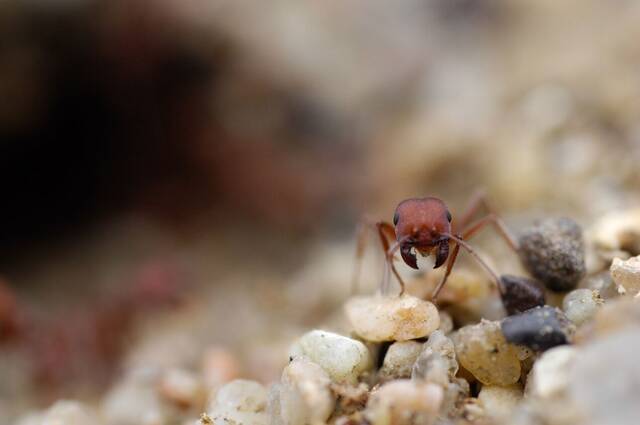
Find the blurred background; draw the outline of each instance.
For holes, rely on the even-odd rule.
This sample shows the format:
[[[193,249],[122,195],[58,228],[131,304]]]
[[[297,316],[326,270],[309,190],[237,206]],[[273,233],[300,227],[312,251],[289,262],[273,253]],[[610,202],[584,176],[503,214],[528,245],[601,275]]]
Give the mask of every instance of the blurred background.
[[[0,6],[0,422],[64,396],[92,402],[101,398],[127,371],[140,366],[206,368],[207,361],[226,359],[229,374],[268,382],[278,377],[291,339],[316,321],[328,320],[349,294],[357,221],[364,215],[390,221],[396,204],[405,197],[435,195],[445,200],[458,215],[473,192],[481,187],[512,227],[547,214],[568,214],[585,224],[606,212],[640,202],[640,4],[632,0],[400,0],[327,0],[319,2],[238,0],[4,0]],[[364,290],[374,290],[380,277],[381,262],[373,240],[365,263]],[[495,256],[508,251],[489,233],[476,243]]]

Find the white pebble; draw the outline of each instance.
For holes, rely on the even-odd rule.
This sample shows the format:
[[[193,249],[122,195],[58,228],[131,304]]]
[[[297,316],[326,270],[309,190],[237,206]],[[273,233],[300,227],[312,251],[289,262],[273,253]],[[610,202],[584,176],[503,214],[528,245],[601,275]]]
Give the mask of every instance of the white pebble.
[[[372,394],[366,408],[365,415],[370,423],[374,425],[386,425],[390,424],[399,425],[418,423],[431,423],[429,420],[434,418],[439,410],[443,400],[443,388],[437,385],[420,381],[406,380],[402,379],[392,381],[385,384]]]
[[[563,345],[545,351],[539,359],[535,362],[529,377],[526,390],[529,395],[545,399],[550,399],[563,396],[569,383],[569,368],[576,356],[576,348],[567,345]]]
[[[621,260],[619,257],[614,259],[610,269],[611,275],[621,295],[629,295],[634,296],[640,293],[640,255],[626,260]]]
[[[523,397],[523,391],[520,385],[517,384],[508,386],[501,386],[489,385],[483,386],[478,396],[478,400],[483,407],[486,414],[495,419],[504,419],[509,417],[512,413],[517,405]]]
[[[194,374],[188,371],[180,369],[171,369],[164,373],[159,382],[159,392],[162,397],[180,408],[185,409],[195,407],[201,407],[205,399],[205,390],[199,378]]]
[[[103,400],[102,411],[106,424],[129,425],[153,425],[164,422],[166,411],[161,401],[157,390],[158,374],[156,370],[151,368],[138,368],[133,370],[121,381],[112,388]]]
[[[335,405],[335,399],[330,387],[331,381],[326,372],[319,365],[302,358],[295,359],[284,369],[279,387],[278,404],[277,408],[280,414],[279,420],[272,419],[272,423],[281,423],[285,425],[295,425],[320,424],[325,422],[331,414]]]
[[[381,378],[385,380],[404,378],[410,378],[412,369],[423,348],[423,344],[415,341],[399,341],[390,345],[384,358],[383,364],[379,372]]]
[[[409,295],[398,297],[390,297],[376,296],[352,298],[345,306],[347,316],[356,333],[367,341],[379,342],[384,341],[404,341],[428,336],[439,327],[440,321],[437,308],[431,303]]]
[[[563,304],[563,309],[566,315],[574,324],[578,326],[588,321],[594,317],[598,309],[603,305],[604,301],[597,290],[585,289],[577,289],[570,292],[564,297]]]
[[[319,330],[314,330],[302,336],[291,348],[289,354],[291,358],[306,357],[323,368],[335,382],[346,382],[355,383],[360,374],[371,369],[373,362],[369,350],[362,342],[337,334]]]
[[[45,411],[41,419],[40,425],[96,425],[101,423],[96,415],[96,413],[84,405],[76,401],[62,400],[57,402]]]
[[[231,382],[223,386],[217,393],[209,408],[209,414],[216,425],[235,425],[239,423],[246,425],[267,425],[269,422],[266,410],[267,404],[267,391],[264,386],[254,381],[238,379]]]

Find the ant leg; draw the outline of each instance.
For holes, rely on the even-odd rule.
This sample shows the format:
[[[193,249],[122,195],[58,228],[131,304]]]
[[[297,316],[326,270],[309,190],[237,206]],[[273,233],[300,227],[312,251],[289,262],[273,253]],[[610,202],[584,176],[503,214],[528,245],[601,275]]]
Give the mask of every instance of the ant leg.
[[[354,269],[352,273],[351,286],[351,294],[354,295],[359,291],[359,284],[363,258],[366,250],[368,232],[367,231],[367,223],[362,219],[358,224],[356,236],[356,247]]]
[[[432,302],[437,303],[437,297],[439,293],[445,284],[451,272],[457,258],[460,249],[460,245],[456,243],[454,249],[451,254],[447,263],[445,274],[433,292],[431,298]]]
[[[482,208],[490,212],[494,212],[490,205],[488,203],[486,198],[487,196],[485,190],[476,190],[471,197],[469,202],[464,212],[459,219],[454,218],[453,225],[456,229],[457,232],[459,229],[463,229],[468,226],[472,219],[480,210]]]
[[[462,232],[463,238],[468,239],[487,224],[492,224],[499,235],[507,243],[509,247],[517,253],[519,248],[517,240],[511,233],[503,221],[488,202],[485,190],[480,190],[475,192],[470,201],[465,212],[462,216],[459,221],[453,223],[455,226],[454,232]],[[471,222],[472,218],[482,209],[488,212],[486,216],[475,222]]]
[[[385,258],[387,265],[387,270],[391,270],[398,281],[401,287],[401,292],[400,290],[399,296],[403,295],[405,291],[405,284],[399,273],[395,267],[393,262],[395,258],[395,252],[400,248],[401,244],[400,242],[395,242],[392,247],[385,252]],[[388,279],[388,275],[389,274],[385,273],[385,279]]]
[[[462,236],[464,239],[468,239],[474,236],[479,231],[488,224],[493,225],[498,234],[502,237],[510,248],[517,253],[519,252],[519,243],[510,232],[502,220],[495,213],[491,213],[475,222],[463,230]]]
[[[477,253],[468,243],[466,243],[462,237],[458,235],[446,235],[451,239],[458,245],[465,249],[468,253],[472,255],[476,261],[480,264],[491,277],[500,291],[501,287],[499,277]]]
[[[387,253],[391,246],[390,241],[396,239],[395,229],[391,224],[383,221],[378,222],[365,218],[359,222],[357,234],[357,244],[355,257],[355,266],[351,281],[352,294],[355,294],[359,288],[359,283],[362,265],[362,260],[366,249],[368,229],[375,228],[385,256],[385,270],[381,286],[383,289],[387,286],[390,279],[387,267],[389,263],[392,269],[397,278],[399,275],[392,264],[393,255],[389,261]]]

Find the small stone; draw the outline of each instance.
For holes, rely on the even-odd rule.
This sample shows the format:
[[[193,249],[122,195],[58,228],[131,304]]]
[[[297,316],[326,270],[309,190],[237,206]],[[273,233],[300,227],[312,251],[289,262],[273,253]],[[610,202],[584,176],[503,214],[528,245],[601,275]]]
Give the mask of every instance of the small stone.
[[[216,390],[225,384],[240,377],[240,366],[236,357],[229,351],[221,347],[214,346],[206,349],[202,358],[202,371],[205,384],[209,389]]]
[[[500,291],[503,305],[508,315],[520,313],[537,306],[541,306],[545,304],[545,297],[544,290],[540,284],[536,281],[528,278],[510,275],[502,275],[500,279],[501,290]]]
[[[486,414],[490,417],[497,420],[508,418],[515,409],[517,405],[523,398],[523,391],[521,385],[516,384],[508,386],[487,385],[483,386],[478,396],[478,401],[483,407]]]
[[[588,234],[588,238],[595,246],[598,249],[606,251],[617,251],[621,250],[633,253],[640,253],[640,208],[618,211],[606,215],[601,218],[589,228]]]
[[[638,352],[640,352],[640,329],[636,326],[599,340],[584,347],[575,358],[574,363],[570,369],[569,390],[570,397],[579,407],[588,424],[593,425],[613,424],[618,425],[636,425],[640,416],[640,403],[638,403],[638,394],[640,394],[640,369],[638,365]]]
[[[342,384],[332,384],[332,390],[337,398],[337,404],[333,415],[350,415],[360,411],[365,407],[369,397],[369,387],[364,383],[359,383],[358,385]]]
[[[456,358],[454,342],[451,339],[444,335],[442,331],[437,330],[430,336],[428,341],[424,345],[423,349],[413,366],[412,377],[424,379],[428,376],[430,369],[435,366],[430,358],[436,355],[444,361],[444,369],[446,374],[452,379],[458,371],[459,366]]]
[[[440,386],[424,382],[400,379],[392,381],[385,384],[372,394],[365,411],[366,419],[373,425],[383,425],[392,424],[397,425],[430,424],[435,420],[435,415],[439,410],[443,400],[443,391]]]
[[[345,306],[347,316],[356,333],[365,340],[374,342],[389,341],[404,341],[428,336],[439,327],[440,322],[437,308],[432,303],[407,295],[399,297],[390,297],[376,296],[352,298]]]
[[[628,259],[629,260],[622,260],[618,258],[614,259],[610,269],[611,275],[618,289],[618,293],[634,296],[640,293],[640,256],[636,256]]]
[[[576,356],[576,350],[574,347],[565,345],[552,348],[543,353],[540,357],[534,364],[529,378],[527,382],[526,390],[529,395],[545,399],[552,399],[564,396],[569,383],[569,367],[573,362]]]
[[[540,221],[523,232],[519,239],[520,249],[520,256],[524,266],[534,277],[544,283],[547,288],[556,291],[567,291],[575,288],[586,272],[584,244],[581,227],[570,218],[552,218]]]
[[[208,413],[216,425],[235,425],[238,423],[249,425],[268,425],[269,419],[266,411],[268,394],[266,388],[262,385],[254,381],[238,379],[231,382],[225,385],[217,392],[216,396],[211,405]]]
[[[383,364],[379,372],[380,379],[387,380],[405,378],[411,377],[411,372],[414,365],[423,348],[423,344],[415,341],[399,341],[390,345],[384,358]]]
[[[42,425],[94,425],[102,423],[98,418],[94,411],[81,403],[76,401],[66,400],[58,401],[45,411],[41,418],[39,423]]]
[[[580,286],[585,289],[597,290],[602,298],[605,299],[615,298],[619,295],[615,284],[612,278],[609,270],[606,270],[587,277],[583,281]]]
[[[197,376],[185,370],[179,369],[170,369],[161,376],[159,384],[159,393],[164,399],[172,403],[179,408],[186,409],[197,407],[199,408],[203,406],[206,398],[205,390]]]
[[[482,320],[479,324],[466,326],[458,330],[453,339],[457,356],[461,365],[477,379],[486,385],[500,385],[505,386],[513,384],[519,380],[521,371],[518,347],[508,343],[502,333],[498,322]]]
[[[575,327],[564,314],[561,310],[548,306],[544,306],[531,309],[523,313],[505,318],[502,322],[501,326],[502,332],[507,341],[514,344],[523,345],[537,351],[543,351],[552,347],[568,343],[570,335],[575,331]]]
[[[314,330],[307,333],[294,343],[289,352],[289,358],[306,357],[323,368],[335,382],[347,382],[356,383],[359,375],[372,368],[373,362],[369,350],[362,342],[337,334],[320,330]]]
[[[159,377],[158,371],[153,368],[134,368],[126,376],[111,389],[105,397],[102,404],[102,413],[107,424],[130,425],[153,425],[164,422],[166,418],[166,408],[159,395],[157,389]]]
[[[303,425],[324,423],[334,410],[335,402],[335,397],[331,389],[331,381],[328,374],[318,365],[303,358],[296,358],[284,369],[281,380],[279,395],[279,407],[282,423],[286,425]]]
[[[592,319],[595,315],[598,309],[604,304],[604,300],[600,296],[599,291],[587,289],[577,289],[567,294],[563,301],[563,309],[566,315],[574,324],[578,326]]]
[[[440,324],[438,328],[438,330],[442,331],[445,335],[448,334],[453,331],[454,327],[454,324],[452,316],[447,312],[445,311],[440,311],[439,314],[440,320]]]
[[[617,332],[631,326],[636,327],[640,326],[640,302],[635,298],[621,297],[616,299],[607,301],[604,306],[598,309],[595,315],[593,326],[593,331],[595,336],[599,337]]]

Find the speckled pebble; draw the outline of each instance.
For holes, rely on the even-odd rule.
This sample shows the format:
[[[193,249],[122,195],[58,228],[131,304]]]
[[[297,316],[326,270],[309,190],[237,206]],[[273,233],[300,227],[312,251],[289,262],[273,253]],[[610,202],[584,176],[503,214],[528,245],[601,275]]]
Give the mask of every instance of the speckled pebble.
[[[524,266],[534,277],[544,283],[547,288],[556,291],[567,291],[575,288],[586,272],[584,243],[581,228],[576,222],[568,218],[548,218],[540,221],[524,231],[519,238],[520,248],[520,256]]]
[[[431,303],[409,295],[385,297],[376,295],[367,297],[356,297],[348,301],[345,307],[347,316],[356,333],[365,340],[374,342],[389,341],[404,341],[428,336],[439,327],[440,321],[437,308]]]
[[[502,333],[508,342],[515,344],[524,345],[536,351],[543,351],[552,347],[568,343],[570,337],[575,330],[575,326],[571,323],[562,311],[556,308],[548,306],[544,306],[531,309],[523,313],[505,318],[501,324]]]
[[[545,296],[543,287],[537,281],[523,277],[510,275],[503,275],[500,277],[501,295],[502,303],[508,315],[517,314],[537,306],[541,306],[545,304]]]

